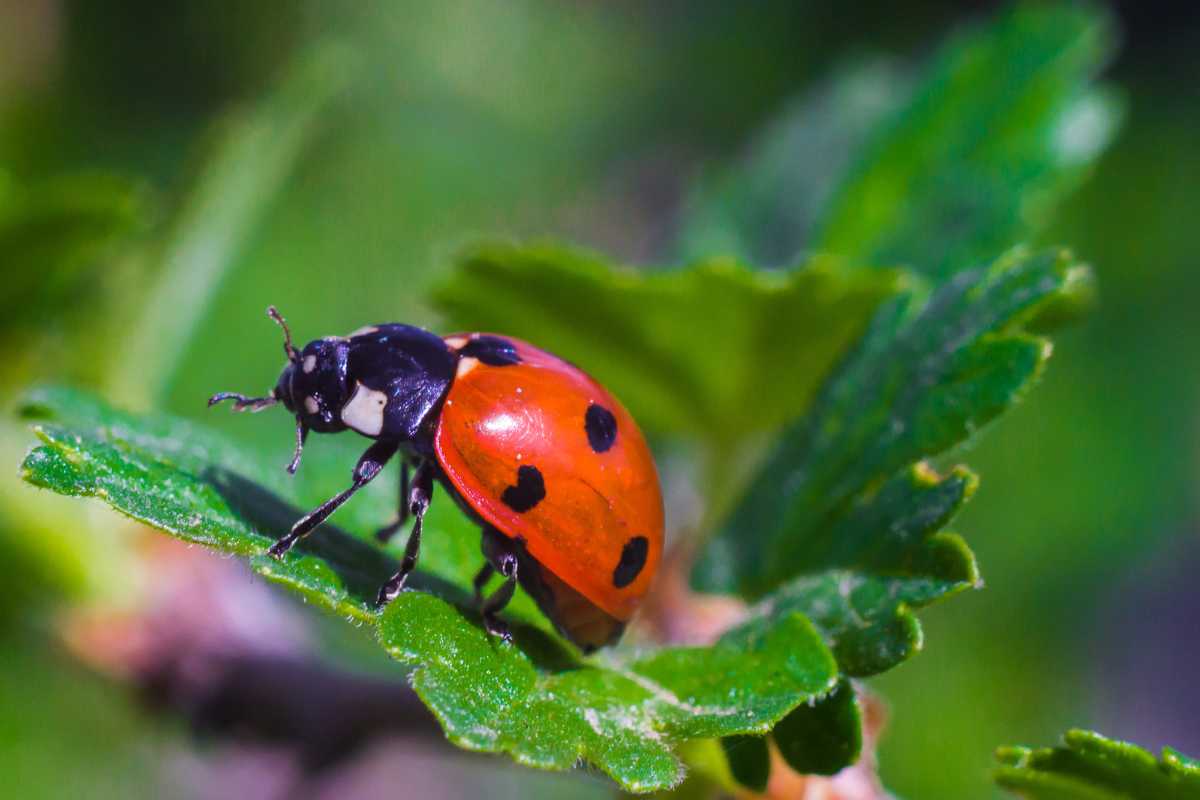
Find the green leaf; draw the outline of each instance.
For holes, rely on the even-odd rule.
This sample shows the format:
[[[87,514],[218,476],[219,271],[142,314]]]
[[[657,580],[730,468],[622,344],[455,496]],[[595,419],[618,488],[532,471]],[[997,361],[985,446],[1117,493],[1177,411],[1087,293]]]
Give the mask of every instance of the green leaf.
[[[832,649],[842,676],[869,676],[890,669],[913,655],[921,647],[921,629],[913,611],[979,584],[979,577],[972,553],[958,536],[940,530],[975,488],[976,478],[961,466],[943,479],[921,462],[868,496],[860,500],[823,542],[813,543],[814,564],[821,563],[822,569],[788,583],[757,604],[740,630],[771,629],[778,619],[802,613],[812,621]],[[862,745],[862,718],[854,693],[844,678],[835,692],[810,704],[798,707],[774,727],[773,736],[783,758],[800,774],[833,774],[857,761]],[[730,770],[740,782],[739,769],[753,776],[748,765],[730,762]]]
[[[738,784],[762,793],[767,788],[770,772],[770,755],[766,737],[758,737],[742,735],[727,737],[721,740],[722,747],[732,777]]]
[[[970,266],[1041,229],[1057,201],[1073,188],[1111,139],[1120,117],[1119,105],[1107,90],[1093,88],[1092,82],[1111,54],[1113,37],[1107,16],[1086,5],[1028,4],[1007,12],[994,22],[955,37],[942,48],[903,107],[881,125],[829,205],[812,246],[816,250],[838,254],[856,263],[909,266],[940,278]]]
[[[800,774],[833,775],[858,760],[862,746],[862,728],[861,715],[855,691],[844,681],[831,695],[814,704],[798,706],[776,726],[772,735],[781,755],[791,768]]]
[[[420,666],[413,676],[413,687],[440,720],[452,742],[471,749],[508,752],[521,763],[541,768],[568,769],[582,758],[600,767],[627,789],[641,792],[673,785],[683,778],[680,765],[668,747],[672,741],[765,731],[797,703],[800,694],[810,698],[830,688],[835,668],[814,630],[802,617],[794,616],[764,636],[727,645],[723,640],[711,649],[675,648],[623,663],[586,664],[562,663],[562,653],[551,654],[543,641],[517,638],[521,649],[499,646],[475,623],[463,623],[463,613],[430,595],[410,591],[402,595],[385,613],[379,633],[384,646],[397,660]]]
[[[1009,747],[999,749],[995,755],[999,764],[995,771],[995,780],[1000,786],[1032,800],[1194,800],[1200,797],[1200,761],[1188,758],[1169,748],[1164,748],[1159,758],[1133,744],[1106,738],[1090,731],[1072,730],[1063,736],[1063,746],[1040,749]]]
[[[463,254],[452,277],[434,295],[453,326],[466,330],[492,330],[524,338],[584,366],[627,405],[641,424],[654,431],[691,434],[722,443],[732,443],[750,432],[770,430],[801,412],[832,363],[861,333],[873,309],[900,286],[899,274],[846,270],[827,260],[776,275],[751,271],[729,260],[709,260],[680,271],[648,273],[614,267],[597,256],[550,245],[524,246],[493,244],[474,248]]]
[[[975,477],[961,467],[943,479],[922,462],[883,486],[879,491],[860,500],[824,543],[813,546],[823,568],[786,584],[759,602],[741,627],[728,634],[727,638],[772,629],[779,621],[801,613],[811,620],[833,651],[841,676],[868,676],[890,669],[913,655],[921,646],[921,629],[913,611],[979,584],[973,555],[957,535],[939,531],[975,488]],[[806,706],[798,707],[775,727],[773,736],[785,760],[803,774],[832,774],[853,763],[860,755],[862,718],[853,692],[844,679],[835,692]],[[729,764],[736,778],[738,769],[753,775],[748,765]]]
[[[856,762],[861,754],[863,739],[863,720],[857,697],[849,682],[843,680],[829,695],[799,706],[776,724],[771,736],[781,756],[791,769],[802,775],[833,775]],[[766,737],[735,736],[722,739],[722,745],[730,775],[738,784],[759,792],[765,791],[770,775],[770,756]]]
[[[820,603],[813,622],[844,629],[848,637],[839,643],[839,658],[851,658],[850,674],[875,672],[920,639],[914,623],[905,622],[903,607],[923,604],[976,581],[970,553],[955,536],[936,533],[970,493],[974,481],[963,471],[942,479],[915,463],[958,444],[1013,403],[1041,369],[1050,352],[1049,343],[1020,331],[1020,325],[1045,304],[1069,291],[1084,273],[1065,253],[1017,250],[987,268],[962,272],[926,299],[914,291],[888,304],[876,316],[866,336],[822,389],[810,413],[785,431],[730,518],[699,563],[694,578],[703,588],[759,597],[798,575],[780,594],[790,603]],[[895,651],[878,649],[882,625]],[[884,616],[861,616],[865,603]],[[857,629],[868,638],[849,635]]]
[[[377,587],[397,567],[394,555],[370,543],[370,530],[387,520],[395,506],[394,487],[375,481],[337,516],[354,534],[328,524],[279,562],[264,555],[267,546],[307,508],[348,483],[353,451],[321,441],[346,456],[335,472],[321,469],[310,442],[309,460],[294,481],[283,477],[284,452],[266,461],[246,453],[204,429],[164,415],[137,416],[116,411],[87,395],[60,389],[35,392],[24,407],[42,443],[26,457],[22,470],[25,481],[62,494],[98,498],[121,512],[189,542],[244,557],[258,574],[347,619],[374,627],[382,648],[413,669],[411,683],[455,744],[473,749],[508,753],[519,762],[543,768],[569,769],[582,759],[596,765],[629,791],[647,791],[674,786],[684,774],[673,747],[688,740],[765,733],[797,707],[828,695],[839,683],[837,664],[816,627],[800,614],[779,612],[733,630],[711,647],[608,651],[586,660],[555,636],[522,595],[507,615],[513,623],[516,646],[500,643],[484,631],[471,601],[470,578],[480,562],[478,533],[444,496],[436,497],[427,522],[419,570],[406,591],[380,615],[371,606]]]
[[[974,556],[957,535],[939,530],[974,490],[975,478],[962,467],[942,478],[921,463],[889,482],[877,493],[856,503],[856,507],[836,528],[840,534],[883,540],[880,546],[863,547],[857,555],[843,554],[814,565],[811,571],[781,586],[756,604],[756,624],[770,626],[777,617],[801,612],[809,617],[832,647],[844,675],[867,676],[887,670],[910,657],[921,645],[921,631],[913,611],[979,584]]]

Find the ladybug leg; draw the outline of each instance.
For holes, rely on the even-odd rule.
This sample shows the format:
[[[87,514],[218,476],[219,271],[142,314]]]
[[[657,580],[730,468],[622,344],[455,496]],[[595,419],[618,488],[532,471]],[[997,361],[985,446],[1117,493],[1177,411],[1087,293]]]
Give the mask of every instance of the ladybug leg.
[[[399,569],[396,574],[381,587],[376,602],[376,607],[381,608],[395,598],[403,588],[408,576],[415,567],[419,554],[423,520],[432,496],[434,471],[431,461],[424,461],[417,467],[409,494],[408,511],[415,519]]]
[[[481,568],[473,579],[474,595],[476,604],[481,606],[483,601],[483,590],[486,584],[494,573],[494,567],[489,563],[485,563]]]
[[[326,501],[294,524],[290,532],[279,538],[268,551],[273,558],[281,558],[298,541],[322,523],[338,508],[356,492],[378,475],[386,463],[398,449],[398,442],[381,440],[371,445],[360,458],[354,470],[352,486]]]
[[[489,527],[484,529],[483,548],[488,563],[476,577],[476,592],[481,593],[484,584],[494,568],[506,581],[490,596],[482,603],[481,612],[485,628],[491,634],[499,637],[505,641],[511,642],[512,638],[507,624],[498,618],[499,612],[503,610],[513,597],[517,583],[518,558],[509,538]]]
[[[409,465],[407,461],[403,461],[401,466],[398,508],[398,515],[396,520],[376,531],[376,538],[383,543],[387,543],[391,538],[406,522],[409,515],[410,494],[409,471]]]
[[[486,630],[491,634],[499,637],[505,641],[512,642],[512,637],[507,624],[496,616],[508,603],[514,595],[516,586],[516,567],[514,559],[513,566],[513,575],[485,601],[481,611]]]
[[[248,397],[240,393],[232,392],[219,392],[208,399],[208,406],[211,407],[226,400],[234,399],[233,410],[240,412],[247,410],[256,412],[276,404],[278,400],[273,394],[261,397]]]

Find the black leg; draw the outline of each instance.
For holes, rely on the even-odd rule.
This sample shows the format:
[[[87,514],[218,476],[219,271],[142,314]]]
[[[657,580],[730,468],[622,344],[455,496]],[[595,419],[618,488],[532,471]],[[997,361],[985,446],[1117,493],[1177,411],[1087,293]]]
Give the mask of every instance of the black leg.
[[[406,522],[409,515],[410,498],[409,475],[409,465],[406,459],[401,465],[400,476],[400,484],[398,506],[399,510],[396,520],[376,531],[376,538],[383,543],[387,543],[391,538]]]
[[[476,605],[482,606],[483,598],[482,592],[488,581],[494,573],[494,567],[489,563],[485,563],[478,572],[473,580],[474,594]]]
[[[493,569],[506,580],[497,590],[482,603],[481,612],[486,630],[491,634],[499,637],[503,640],[511,642],[512,638],[507,624],[498,618],[499,612],[503,610],[513,597],[517,583],[518,559],[511,540],[493,529],[485,527],[482,540],[484,554],[488,562],[484,569],[476,576],[476,593],[481,594],[483,585]]]
[[[409,575],[415,567],[419,555],[423,518],[429,506],[433,488],[433,469],[431,461],[424,461],[417,467],[409,495],[408,511],[415,519],[398,572],[381,587],[376,602],[377,608],[385,605],[395,598],[401,592]]]
[[[286,469],[288,473],[294,475],[299,466],[304,446],[308,435],[309,429],[304,423],[298,420],[296,428],[296,437],[293,458]]]
[[[352,485],[346,490],[331,498],[296,522],[290,532],[279,538],[268,551],[272,557],[281,558],[298,541],[322,523],[339,507],[357,491],[376,477],[383,467],[399,448],[397,442],[380,440],[371,445],[360,458],[354,470]]]

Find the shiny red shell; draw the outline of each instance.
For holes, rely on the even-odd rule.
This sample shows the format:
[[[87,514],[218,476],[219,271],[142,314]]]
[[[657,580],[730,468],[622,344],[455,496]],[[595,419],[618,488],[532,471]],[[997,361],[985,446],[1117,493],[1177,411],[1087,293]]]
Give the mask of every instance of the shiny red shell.
[[[579,608],[581,598],[622,624],[631,617],[657,570],[663,543],[663,504],[657,472],[649,449],[633,418],[603,387],[577,367],[520,340],[501,337],[515,347],[518,362],[495,366],[463,354],[441,412],[434,442],[436,457],[447,479],[476,514],[505,535],[523,542],[526,552],[553,575],[544,581],[558,598],[557,611],[575,618],[554,620],[563,627],[596,625],[586,619],[591,609]],[[457,351],[484,333],[448,336],[444,340]],[[568,599],[559,582],[583,597]]]

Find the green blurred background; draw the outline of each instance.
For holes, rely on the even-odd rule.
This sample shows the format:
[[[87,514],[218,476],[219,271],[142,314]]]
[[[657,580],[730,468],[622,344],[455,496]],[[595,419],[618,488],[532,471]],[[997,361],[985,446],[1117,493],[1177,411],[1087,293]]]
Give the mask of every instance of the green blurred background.
[[[636,263],[671,263],[687,253],[678,229],[695,186],[737,165],[759,131],[846,64],[870,63],[883,85],[922,63],[949,34],[996,11],[992,4],[883,4],[628,2],[255,3],[10,1],[0,3],[0,223],[36,211],[82,244],[64,255],[0,230],[3,400],[11,408],[24,385],[47,380],[80,382],[134,408],[155,406],[198,419],[213,389],[266,387],[280,364],[276,333],[261,315],[267,303],[278,304],[302,339],[390,319],[437,326],[425,292],[445,272],[455,247],[475,234],[555,235]],[[982,486],[957,526],[977,552],[988,588],[925,613],[926,648],[919,657],[873,682],[891,708],[879,758],[883,781],[899,797],[951,799],[992,796],[987,774],[993,747],[1010,742],[1048,743],[1071,724],[1200,755],[1200,589],[1192,577],[1200,566],[1200,324],[1195,305],[1200,293],[1200,13],[1181,4],[1145,3],[1117,7],[1120,47],[1105,75],[1125,104],[1125,122],[1097,166],[1039,233],[1040,240],[1072,246],[1097,272],[1100,302],[1082,322],[1056,334],[1056,355],[1041,385],[961,456],[982,476]],[[52,632],[60,603],[119,593],[123,564],[102,543],[108,512],[77,509],[19,486],[11,466],[0,493],[0,559],[11,582],[0,601],[0,771],[21,797],[212,797],[278,771],[270,756],[233,758],[220,742],[195,745],[181,720],[149,711],[127,687],[98,676],[66,654]],[[449,796],[604,796],[610,788],[591,776],[546,776],[423,741],[362,767],[378,783],[323,783],[314,796],[352,796],[356,787],[411,782],[414,771]],[[286,453],[290,432],[282,416],[250,426],[220,414],[203,420]],[[30,436],[14,422],[3,431],[3,455],[14,468]],[[81,519],[93,538],[79,545]]]

